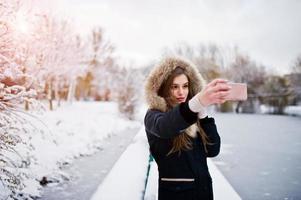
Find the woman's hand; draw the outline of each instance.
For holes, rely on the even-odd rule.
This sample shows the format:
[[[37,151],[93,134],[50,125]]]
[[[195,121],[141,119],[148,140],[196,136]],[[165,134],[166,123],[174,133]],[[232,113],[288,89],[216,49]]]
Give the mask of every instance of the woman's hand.
[[[197,96],[200,103],[205,107],[214,104],[221,104],[225,102],[226,100],[225,98],[228,94],[229,96],[229,91],[231,87],[228,85],[227,84],[228,81],[224,79],[215,79],[210,82],[210,83],[206,85],[204,89],[195,96]]]

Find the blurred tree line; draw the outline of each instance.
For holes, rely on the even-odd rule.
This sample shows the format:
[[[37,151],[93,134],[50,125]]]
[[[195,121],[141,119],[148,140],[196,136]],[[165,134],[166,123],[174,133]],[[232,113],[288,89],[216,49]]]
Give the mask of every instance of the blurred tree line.
[[[8,100],[3,101],[3,98],[12,95],[9,88],[13,86],[19,86],[20,90],[16,96],[20,100],[12,106],[20,108],[23,106],[27,110],[32,109],[37,107],[36,103],[48,101],[50,111],[54,109],[54,101],[58,107],[62,101],[84,100],[103,101],[114,101],[123,104],[118,97],[120,94],[120,88],[127,87],[125,82],[126,78],[125,74],[131,74],[132,68],[117,63],[117,58],[114,54],[115,48],[105,36],[101,28],[96,27],[86,36],[79,35],[72,24],[67,20],[55,18],[50,12],[38,11],[19,0],[8,1],[6,0],[1,0],[0,7],[0,82],[3,89],[0,95],[0,103],[7,102],[3,106],[8,104]],[[27,91],[31,91],[31,98],[22,97]],[[139,94],[133,93],[138,96]]]
[[[165,48],[163,56],[176,55],[182,56],[190,60],[195,63],[203,77],[209,82],[216,78],[222,77],[227,79],[232,82],[247,83],[248,97],[247,101],[241,101],[233,102],[229,101],[215,108],[219,111],[224,112],[249,113],[261,113],[263,108],[265,108],[266,112],[273,114],[284,114],[286,106],[301,104],[301,56],[297,57],[294,64],[291,68],[291,73],[284,75],[277,75],[276,71],[268,70],[266,66],[257,63],[247,55],[243,53],[236,47],[222,47],[215,44],[199,44],[196,46],[192,46],[185,43],[182,43],[172,48]],[[150,64],[143,69],[143,73],[147,75],[154,64]]]

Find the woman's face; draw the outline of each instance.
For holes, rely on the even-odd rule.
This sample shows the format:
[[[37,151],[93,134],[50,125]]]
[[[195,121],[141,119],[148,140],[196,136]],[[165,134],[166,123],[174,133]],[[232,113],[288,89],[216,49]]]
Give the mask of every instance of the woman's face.
[[[187,98],[189,91],[188,79],[186,75],[182,74],[180,75],[175,77],[171,86],[171,92],[170,90],[172,100],[177,103],[185,102]]]

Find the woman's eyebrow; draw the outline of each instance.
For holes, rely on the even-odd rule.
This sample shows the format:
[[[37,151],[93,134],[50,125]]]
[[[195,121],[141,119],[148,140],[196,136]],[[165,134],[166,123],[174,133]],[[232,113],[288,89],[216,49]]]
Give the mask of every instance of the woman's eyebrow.
[[[171,85],[180,85],[182,84],[178,84],[174,83]],[[182,85],[184,85],[190,83],[188,82],[187,82]]]

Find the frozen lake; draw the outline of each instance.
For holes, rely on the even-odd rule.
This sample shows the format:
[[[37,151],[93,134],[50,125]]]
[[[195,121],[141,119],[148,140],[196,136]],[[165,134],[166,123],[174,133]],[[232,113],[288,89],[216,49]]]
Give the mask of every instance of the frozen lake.
[[[284,116],[274,115],[222,114],[214,114],[217,126],[222,139],[222,149],[220,155],[213,159],[216,165],[234,188],[244,200],[296,200],[301,198],[301,117]]]

